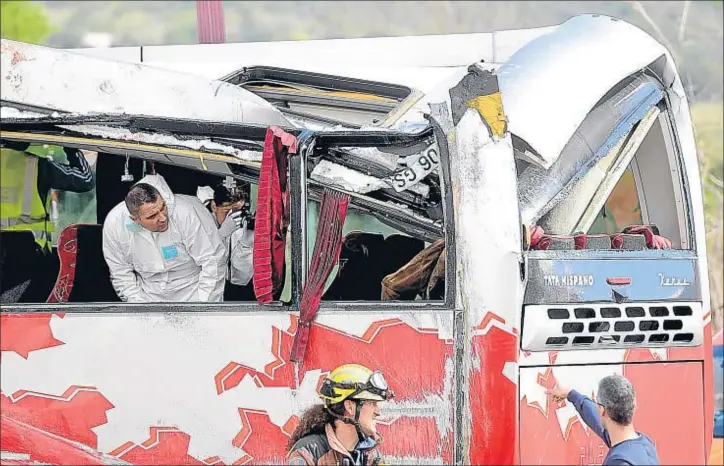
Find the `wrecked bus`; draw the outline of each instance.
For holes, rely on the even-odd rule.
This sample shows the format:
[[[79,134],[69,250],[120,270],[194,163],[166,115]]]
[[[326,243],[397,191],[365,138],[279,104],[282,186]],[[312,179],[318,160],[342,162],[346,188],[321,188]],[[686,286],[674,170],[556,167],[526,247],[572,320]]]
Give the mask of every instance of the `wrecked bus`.
[[[712,340],[701,189],[689,107],[671,55],[647,34],[624,22],[599,15],[583,15],[551,28],[466,35],[62,51],[2,40],[2,140],[81,149],[95,159],[94,214],[59,228],[52,257],[37,267],[20,267],[33,257],[31,240],[3,230],[3,291],[27,287],[2,304],[0,382],[2,463],[280,464],[300,413],[316,401],[316,389],[325,373],[342,363],[356,362],[383,370],[395,395],[379,423],[385,464],[598,464],[606,456],[604,444],[585,427],[572,405],[554,403],[544,393],[558,381],[593,397],[600,377],[620,372],[633,382],[639,395],[635,424],[655,441],[662,463],[705,464],[713,438]],[[228,178],[252,183],[252,211],[271,228],[255,233],[254,254],[263,268],[254,272],[255,302],[123,304],[114,293],[101,251],[101,226],[108,211],[152,165],[176,193],[195,194],[197,187]],[[425,264],[418,276],[406,272],[409,263]]]

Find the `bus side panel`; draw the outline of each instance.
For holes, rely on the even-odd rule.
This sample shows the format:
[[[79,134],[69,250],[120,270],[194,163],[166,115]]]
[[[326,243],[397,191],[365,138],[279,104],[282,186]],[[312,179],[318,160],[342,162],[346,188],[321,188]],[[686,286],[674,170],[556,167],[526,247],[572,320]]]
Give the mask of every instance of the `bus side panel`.
[[[312,329],[307,356],[296,377],[293,364],[287,361],[298,317],[287,312],[260,312],[216,313],[165,313],[1,314],[2,362],[0,366],[1,400],[4,425],[20,423],[28,429],[76,446],[79,450],[90,448],[134,464],[266,464],[281,464],[291,435],[305,409],[319,401],[315,393],[325,373],[342,363],[359,363],[384,371],[396,398],[385,405],[378,429],[385,439],[380,449],[387,463],[450,463],[452,459],[452,401],[453,395],[452,312],[417,312],[406,314],[322,313]],[[33,461],[71,464],[75,460],[48,443],[9,449]],[[3,451],[11,443],[3,434]]]
[[[682,348],[684,347],[669,348],[667,360],[699,360],[703,361],[703,379],[704,411],[705,413],[704,422],[705,453],[708,457],[712,451],[714,428],[715,402],[714,398],[716,394],[715,385],[715,378],[712,354],[713,350],[713,341],[712,330],[711,313],[709,310],[704,317],[704,332],[703,345],[696,347]]]
[[[472,341],[472,370],[469,383],[471,420],[470,463],[478,465],[511,464],[527,464],[519,462],[516,436],[518,415],[516,403],[517,391],[517,373],[518,337],[512,328],[503,324],[501,319],[489,312],[481,325],[474,328],[475,335]]]
[[[554,387],[556,382],[575,388],[584,395],[595,398],[598,381],[607,375],[618,373],[628,378],[636,388],[637,402],[634,423],[637,430],[649,436],[656,445],[661,464],[705,464],[703,377],[702,361],[688,362],[654,362],[633,364],[568,366],[546,366],[521,368],[520,434],[521,440],[521,464],[602,464],[608,450],[600,438],[585,425],[570,402],[558,404],[545,395],[545,389]],[[650,350],[632,350],[625,358],[625,362],[640,362],[650,359],[644,354]]]

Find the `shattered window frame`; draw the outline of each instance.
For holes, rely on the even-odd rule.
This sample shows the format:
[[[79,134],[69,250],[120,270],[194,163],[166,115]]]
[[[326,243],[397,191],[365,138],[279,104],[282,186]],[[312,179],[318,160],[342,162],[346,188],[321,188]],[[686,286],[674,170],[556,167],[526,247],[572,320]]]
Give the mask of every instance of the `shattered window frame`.
[[[687,181],[686,167],[678,135],[673,129],[675,125],[671,112],[672,104],[670,95],[665,92],[657,105],[659,112],[653,125],[647,130],[644,139],[659,126],[666,149],[666,163],[662,165],[669,176],[657,178],[668,184],[673,191],[675,204],[667,203],[667,209],[674,213],[681,240],[679,246],[661,250],[648,249],[642,250],[594,250],[590,249],[574,250],[529,250],[524,253],[530,259],[557,259],[561,260],[572,259],[683,259],[696,259],[697,249],[696,238],[693,227],[691,191]],[[639,147],[627,165],[614,180],[605,180],[615,186],[622,178],[627,171],[632,173],[643,224],[651,224],[648,211],[647,199],[642,180],[644,176],[640,167]],[[604,202],[604,206],[613,191],[611,190]],[[585,234],[590,234],[590,227]],[[541,218],[549,214],[549,210]]]
[[[445,242],[446,259],[445,268],[445,285],[444,300],[413,300],[409,301],[397,300],[384,301],[380,299],[375,301],[350,301],[322,300],[320,304],[320,311],[343,311],[347,312],[364,311],[381,311],[388,312],[418,310],[455,310],[455,266],[456,260],[455,245],[453,194],[451,189],[450,160],[447,140],[440,125],[433,119],[429,117],[428,122],[440,153],[439,175],[442,215],[443,223],[442,232]],[[313,245],[309,245],[309,231],[307,231],[309,216],[308,210],[309,186],[305,161],[303,157],[297,157],[297,163],[293,164],[290,170],[295,170],[303,175],[300,180],[303,193],[297,197],[304,205],[297,207],[304,221],[303,231],[295,237],[305,246],[301,248],[303,256],[300,260],[292,262],[303,272],[302,276],[306,279],[306,275]],[[343,190],[338,187],[326,186],[330,189],[340,192],[345,192],[353,198],[360,198],[357,194]],[[380,220],[379,216],[372,213],[365,214]],[[426,248],[435,240],[426,240]],[[301,299],[302,279],[298,288]],[[351,204],[347,212],[356,210]],[[329,280],[326,287],[325,291],[333,281]],[[365,210],[359,209],[364,214]]]
[[[90,314],[135,313],[162,313],[185,314],[217,312],[224,314],[229,313],[235,315],[247,313],[274,312],[290,312],[294,307],[294,301],[285,302],[280,299],[267,304],[261,304],[255,301],[191,302],[161,302],[139,303],[117,302],[73,302],[51,303],[43,302],[13,303],[2,304],[2,314],[32,314],[63,313]],[[21,125],[18,131],[8,128],[3,130],[3,136],[12,140],[26,141],[36,144],[65,145],[83,150],[98,152],[100,156],[123,157],[122,153],[143,161],[162,161],[169,164],[170,154],[184,152],[184,150],[164,148],[154,156],[144,152],[145,144],[110,140],[94,141],[79,135],[67,134],[65,130],[56,135],[57,127],[45,132],[36,132]],[[249,171],[255,164],[240,161],[234,165],[224,158],[207,153],[203,157],[191,158],[183,163],[171,163],[176,167],[192,171],[203,171],[205,165],[222,164],[226,166],[234,178],[258,185],[258,177]],[[294,288],[298,282],[294,276],[299,273],[293,269],[291,277],[285,279],[285,284],[290,282],[293,297],[302,292]],[[288,231],[293,238],[293,225],[291,219]],[[117,146],[112,152],[108,150],[113,146]],[[294,248],[294,243],[287,246]]]

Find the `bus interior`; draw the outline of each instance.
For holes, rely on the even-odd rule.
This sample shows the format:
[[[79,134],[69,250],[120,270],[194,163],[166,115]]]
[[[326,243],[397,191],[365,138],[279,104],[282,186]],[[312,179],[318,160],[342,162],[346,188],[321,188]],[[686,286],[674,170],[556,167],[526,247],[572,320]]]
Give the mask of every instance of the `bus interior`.
[[[265,99],[297,126],[288,130],[300,140],[314,134],[314,147],[307,147],[299,170],[289,169],[290,182],[302,188],[292,194],[306,198],[304,233],[309,256],[313,252],[320,195],[327,188],[348,193],[352,199],[343,232],[345,236],[338,266],[328,281],[324,299],[336,301],[380,301],[383,281],[435,247],[424,280],[429,280],[437,262],[444,263],[445,224],[453,219],[452,212],[445,212],[446,188],[440,168],[453,161],[442,155],[432,162],[424,155],[441,152],[426,116],[414,123],[394,124],[421,99],[418,91],[402,86],[278,68],[252,67],[232,73],[223,79]],[[78,148],[93,162],[97,187],[89,194],[64,193],[51,256],[40,255],[30,235],[2,232],[2,302],[31,303],[53,302],[53,296],[64,295],[68,302],[105,303],[120,301],[112,288],[102,253],[102,224],[109,210],[121,201],[132,184],[154,169],[165,178],[174,193],[195,195],[199,186],[212,186],[229,178],[252,184],[252,213],[256,210],[255,201],[265,128],[247,125],[128,115],[76,115],[4,102],[2,140]],[[513,135],[518,177],[519,205],[524,231],[538,227],[538,237],[526,236],[524,250],[629,250],[657,249],[651,235],[668,239],[672,249],[692,249],[681,161],[661,85],[644,70],[628,77],[599,100],[551,167],[543,169],[524,142]],[[403,300],[445,300],[444,286],[438,284],[396,297]],[[292,268],[288,243],[285,288],[280,298],[285,303],[291,299]],[[73,282],[59,280],[59,270],[74,267]],[[644,230],[629,231],[635,225],[648,226]],[[56,292],[70,286],[70,293]]]

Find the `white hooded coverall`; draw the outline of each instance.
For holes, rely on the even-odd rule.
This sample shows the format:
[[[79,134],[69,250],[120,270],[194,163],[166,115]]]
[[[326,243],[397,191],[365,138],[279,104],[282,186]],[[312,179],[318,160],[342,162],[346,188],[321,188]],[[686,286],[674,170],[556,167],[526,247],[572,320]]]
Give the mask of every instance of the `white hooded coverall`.
[[[225,245],[229,262],[227,266],[227,278],[232,284],[240,286],[247,286],[253,277],[253,248],[254,230],[248,230],[246,220],[238,228],[232,218],[228,216],[222,225],[218,225],[216,215],[210,212],[211,215],[218,228],[218,231]],[[197,197],[205,206],[214,200],[214,189],[208,186],[202,186],[197,188]]]
[[[196,197],[173,194],[161,175],[148,175],[139,181],[154,186],[166,202],[168,213],[168,229],[164,232],[152,232],[132,221],[125,202],[121,202],[110,211],[103,226],[103,253],[110,270],[112,285],[121,299],[128,302],[219,302],[223,300],[223,296],[227,259],[227,250],[218,232],[215,222],[203,205]]]

